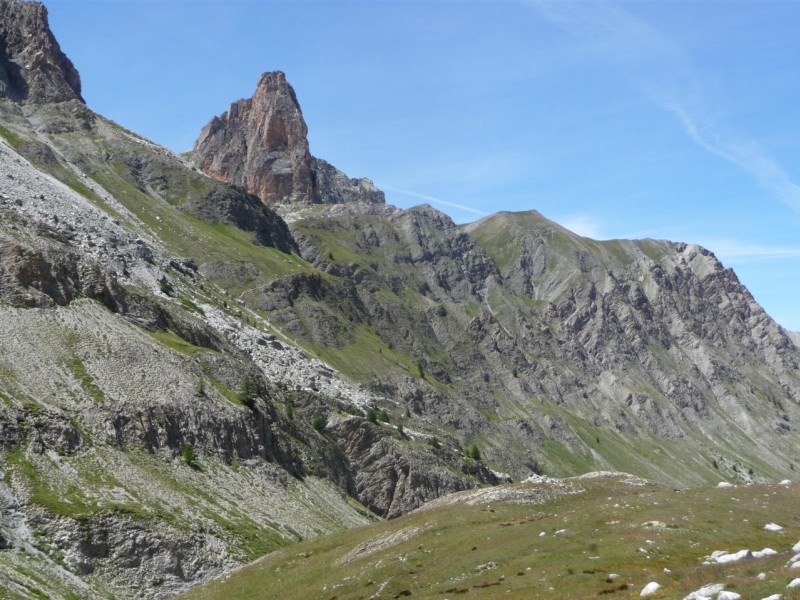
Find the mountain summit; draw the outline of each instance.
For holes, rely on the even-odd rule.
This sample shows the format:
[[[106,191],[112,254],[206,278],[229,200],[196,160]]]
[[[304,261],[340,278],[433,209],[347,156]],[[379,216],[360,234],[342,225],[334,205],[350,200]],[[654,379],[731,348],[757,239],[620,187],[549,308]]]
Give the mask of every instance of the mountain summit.
[[[202,171],[211,176],[243,187],[260,198],[267,204],[327,203],[332,204],[355,202],[385,203],[384,194],[367,179],[351,179],[323,160],[311,157],[307,136],[307,127],[294,90],[281,71],[263,73],[260,79],[253,97],[234,102],[226,113],[213,119],[203,128],[193,150],[194,160]]]
[[[263,73],[252,99],[235,101],[226,113],[213,119],[202,131],[194,149],[196,160],[200,168],[209,175],[240,185],[258,196],[267,204],[310,201],[313,196],[311,160],[307,138],[307,128],[293,88],[286,80],[284,73],[278,71]]]
[[[47,8],[39,2],[22,2],[18,0],[0,0],[0,97],[6,97],[16,101],[36,103],[58,102],[77,99],[82,102],[80,76],[73,64],[64,54],[49,27]]]

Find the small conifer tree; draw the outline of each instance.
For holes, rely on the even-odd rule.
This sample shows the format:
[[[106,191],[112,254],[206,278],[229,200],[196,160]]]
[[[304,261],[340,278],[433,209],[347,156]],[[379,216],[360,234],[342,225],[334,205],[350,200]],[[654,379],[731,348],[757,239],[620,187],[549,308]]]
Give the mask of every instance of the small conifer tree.
[[[481,461],[481,454],[476,444],[472,444],[469,448],[467,454],[470,458],[476,461]]]
[[[312,426],[315,430],[321,434],[324,434],[327,428],[328,422],[327,417],[318,409],[314,414],[312,418]]]
[[[195,469],[199,468],[198,458],[196,454],[192,445],[187,443],[184,446],[182,450],[182,459],[185,464],[190,467]]]

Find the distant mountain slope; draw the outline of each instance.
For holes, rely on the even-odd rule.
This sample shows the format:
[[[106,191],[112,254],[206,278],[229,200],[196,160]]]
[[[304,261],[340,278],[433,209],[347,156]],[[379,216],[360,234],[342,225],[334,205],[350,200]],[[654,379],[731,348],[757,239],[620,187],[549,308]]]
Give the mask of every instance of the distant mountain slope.
[[[698,482],[716,477],[717,468],[743,470],[744,476],[786,473],[799,458],[791,454],[800,397],[797,351],[783,330],[773,322],[736,278],[707,251],[696,246],[651,240],[596,242],[575,235],[535,213],[501,213],[460,228],[430,206],[401,211],[358,202],[342,206],[310,206],[291,201],[274,205],[286,220],[304,258],[329,276],[311,282],[291,273],[267,285],[242,288],[244,301],[269,312],[273,320],[344,372],[381,390],[425,421],[445,424],[463,440],[483,446],[485,457],[516,477],[541,468],[567,474],[593,465],[620,468],[674,482]],[[261,110],[256,130],[232,108],[224,128],[225,139],[240,139],[283,127],[283,117]],[[267,100],[266,73],[252,102],[268,105],[296,96],[278,91],[276,100]],[[200,167],[215,159],[205,130],[198,142]],[[306,151],[302,125],[293,143]]]
[[[786,333],[789,338],[796,346],[800,346],[800,332],[786,332]]]

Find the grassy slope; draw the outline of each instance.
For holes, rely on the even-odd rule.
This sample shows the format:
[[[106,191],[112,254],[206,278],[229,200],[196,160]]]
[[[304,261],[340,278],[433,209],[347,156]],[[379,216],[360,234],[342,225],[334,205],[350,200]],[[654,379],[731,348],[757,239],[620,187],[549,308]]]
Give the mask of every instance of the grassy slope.
[[[416,512],[398,519],[307,541],[269,555],[229,576],[186,594],[185,598],[201,600],[263,598],[341,600],[376,598],[531,598],[576,599],[607,595],[614,598],[637,598],[645,583],[656,581],[665,587],[656,598],[679,599],[706,584],[718,582],[750,599],[782,592],[784,599],[800,598],[800,590],[790,593],[785,586],[799,571],[784,568],[800,535],[800,515],[796,514],[800,485],[676,490],[661,487],[629,485],[616,478],[575,481],[585,492],[537,505],[494,502],[474,506],[452,505]],[[780,556],[727,566],[701,565],[705,557],[715,550],[761,549],[767,547],[780,551]],[[784,532],[770,533],[762,528],[771,521],[785,526]],[[762,571],[769,574],[763,583],[754,577]],[[363,550],[359,557],[347,556],[356,548]],[[611,572],[621,576],[612,582],[606,580]]]

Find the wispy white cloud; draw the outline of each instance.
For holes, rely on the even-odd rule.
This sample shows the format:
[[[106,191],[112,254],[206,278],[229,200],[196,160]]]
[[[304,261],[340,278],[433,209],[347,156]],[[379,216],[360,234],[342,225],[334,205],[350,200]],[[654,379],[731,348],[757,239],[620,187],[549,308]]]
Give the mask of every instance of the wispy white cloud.
[[[680,54],[678,48],[656,28],[619,7],[600,0],[591,2],[568,0],[519,0],[522,4],[533,8],[542,16],[573,35],[583,38],[584,42],[589,42],[594,50],[603,50],[605,59],[628,63],[646,60],[651,60],[655,57],[669,57],[676,59]]]
[[[418,199],[425,200],[432,203],[472,213],[481,216],[487,216],[489,213],[470,206],[446,200],[425,194],[409,190],[398,188],[384,184],[376,183],[379,188]]]
[[[763,188],[769,191],[793,210],[800,212],[800,188],[780,165],[769,157],[763,149],[755,142],[748,143],[737,140],[726,139],[719,134],[707,123],[700,121],[682,105],[663,101],[662,105],[676,115],[691,140],[705,150],[735,165],[755,178]]]
[[[590,215],[581,214],[562,217],[556,217],[555,221],[567,229],[578,235],[598,240],[604,238],[602,223]]]
[[[711,250],[724,262],[752,262],[769,260],[796,259],[800,258],[800,246],[777,246],[763,245],[735,239],[710,239],[702,241],[701,245]]]
[[[709,92],[703,88],[701,75],[678,45],[649,23],[617,6],[604,2],[578,2],[558,0],[519,0],[522,4],[532,7],[542,16],[599,51],[596,55],[613,64],[643,62],[647,68],[635,71],[635,82],[660,106],[674,115],[689,137],[698,147],[732,164],[755,179],[762,188],[795,211],[800,212],[800,187],[791,176],[765,149],[745,135],[720,128],[707,115],[723,112],[715,109],[719,104],[709,100]]]
[[[529,149],[516,147],[512,149],[484,149],[482,153],[474,154],[467,151],[441,153],[434,161],[418,165],[407,177],[405,181],[414,181],[413,188],[428,181],[445,181],[454,186],[468,186],[472,189],[491,189],[521,172],[528,172],[535,168],[535,160]]]

